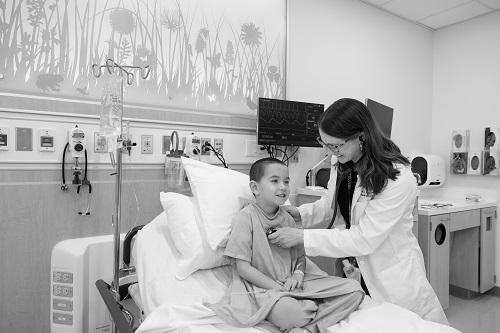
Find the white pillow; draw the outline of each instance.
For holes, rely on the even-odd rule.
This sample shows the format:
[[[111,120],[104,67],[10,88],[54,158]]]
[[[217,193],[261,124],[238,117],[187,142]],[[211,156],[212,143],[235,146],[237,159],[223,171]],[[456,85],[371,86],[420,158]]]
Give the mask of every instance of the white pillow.
[[[204,233],[203,223],[197,215],[194,205],[195,199],[175,192],[160,192],[160,200],[166,214],[170,232],[175,245],[180,254],[176,272],[176,278],[183,280],[187,278],[192,273],[200,269],[209,269],[215,267],[231,264],[231,259],[223,256],[224,248],[211,249],[207,241],[207,237]]]
[[[249,176],[243,173],[191,159],[182,157],[182,162],[187,175],[190,186],[198,205],[199,210],[210,246],[214,251],[219,247],[225,247],[231,231],[231,222],[233,218],[239,211],[244,203],[255,200],[249,186]]]

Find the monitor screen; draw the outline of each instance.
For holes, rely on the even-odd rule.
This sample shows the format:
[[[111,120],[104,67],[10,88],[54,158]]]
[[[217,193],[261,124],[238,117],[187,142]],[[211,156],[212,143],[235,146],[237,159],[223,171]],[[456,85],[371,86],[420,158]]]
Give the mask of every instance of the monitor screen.
[[[393,112],[393,108],[387,106],[367,98],[366,101],[366,105],[385,134],[390,138],[391,134],[392,126]]]
[[[320,116],[324,111],[324,105],[320,104],[265,98],[259,98],[257,130],[257,140],[259,145],[274,145],[304,147],[322,147],[316,140],[319,135],[317,122]]]

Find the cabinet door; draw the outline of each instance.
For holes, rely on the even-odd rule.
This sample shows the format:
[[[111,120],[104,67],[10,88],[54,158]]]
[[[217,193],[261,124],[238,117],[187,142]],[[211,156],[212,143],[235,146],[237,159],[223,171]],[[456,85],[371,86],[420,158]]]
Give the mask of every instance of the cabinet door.
[[[470,291],[479,292],[479,270],[480,266],[479,259],[479,238],[480,212],[479,208],[474,210],[452,213],[450,224],[451,239],[450,248],[450,284]]]
[[[496,210],[495,206],[490,208],[485,208],[481,209],[480,245],[480,291],[482,294],[495,286],[495,234],[496,214]]]
[[[438,297],[438,298],[444,310],[449,307],[449,264],[450,242],[450,215],[447,214],[433,216],[431,217],[430,226],[429,249],[430,254],[428,258],[429,262],[429,270],[428,274],[430,283]]]

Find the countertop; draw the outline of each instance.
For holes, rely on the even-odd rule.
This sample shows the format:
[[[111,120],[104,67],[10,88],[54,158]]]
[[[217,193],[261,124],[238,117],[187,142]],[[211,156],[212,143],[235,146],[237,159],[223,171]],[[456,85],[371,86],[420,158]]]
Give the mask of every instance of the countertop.
[[[439,200],[431,199],[419,198],[419,202],[418,215],[426,215],[430,216],[457,212],[491,207],[497,207],[497,201],[489,201],[485,200],[480,202],[466,201],[467,200],[459,201],[455,201]]]
[[[437,197],[429,198],[421,197],[421,192],[418,191],[419,201],[418,214],[421,215],[425,215],[430,216],[451,213],[469,210],[492,207],[496,207],[498,203],[496,201],[489,199],[483,199],[479,202],[467,201],[464,199],[446,199],[446,197]],[[296,193],[303,195],[317,196],[320,197],[327,194],[327,189],[312,190],[304,188],[298,188]]]

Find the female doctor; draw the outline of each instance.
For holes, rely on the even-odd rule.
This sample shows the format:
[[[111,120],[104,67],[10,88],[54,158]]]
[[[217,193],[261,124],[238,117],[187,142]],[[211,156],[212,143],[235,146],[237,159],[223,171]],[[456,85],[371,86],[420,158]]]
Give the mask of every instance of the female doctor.
[[[329,230],[311,229],[281,228],[269,236],[272,243],[288,248],[303,243],[307,255],[339,258],[352,256],[361,273],[362,281],[371,297],[377,301],[388,301],[417,313],[424,319],[448,325],[448,321],[434,291],[426,278],[423,256],[417,241],[412,232],[413,220],[412,214],[417,191],[415,179],[409,166],[409,160],[402,155],[399,148],[385,136],[365,105],[357,100],[344,98],[335,102],[323,113],[318,122],[320,137],[318,141],[333,153],[331,173],[328,188],[328,194],[316,202],[288,208],[289,213],[306,228],[331,218],[335,228]]]

